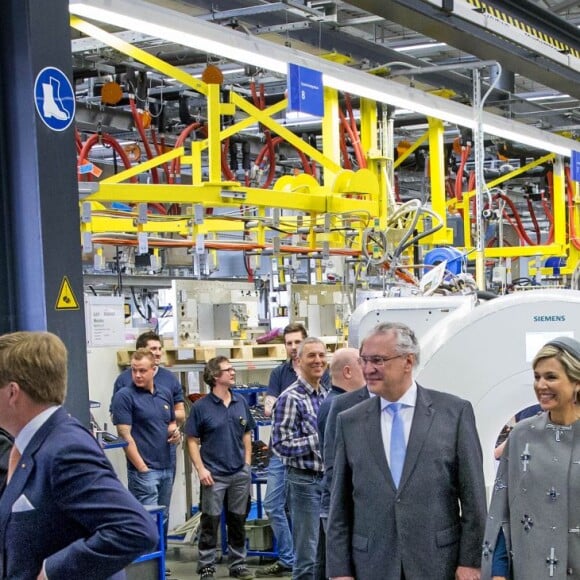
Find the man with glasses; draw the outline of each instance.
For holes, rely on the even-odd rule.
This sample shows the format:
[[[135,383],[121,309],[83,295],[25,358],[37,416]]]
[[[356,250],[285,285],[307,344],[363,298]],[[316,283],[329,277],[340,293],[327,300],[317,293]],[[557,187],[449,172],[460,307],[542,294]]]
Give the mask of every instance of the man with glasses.
[[[188,450],[202,486],[198,568],[201,580],[214,580],[216,571],[216,552],[220,519],[227,491],[227,528],[230,577],[248,579],[255,577],[246,567],[246,544],[245,523],[251,483],[251,433],[255,425],[248,404],[242,395],[232,392],[231,388],[235,383],[235,371],[227,357],[219,356],[208,360],[203,373],[203,379],[211,392],[194,404],[185,425]]]
[[[419,346],[413,331],[402,323],[387,323],[376,326],[361,344],[359,359],[368,388],[376,396],[340,414],[337,420],[333,480],[327,542],[327,572],[335,580],[352,580],[356,578],[380,578],[386,580],[433,578],[440,580],[478,580],[486,505],[481,450],[471,403],[451,395],[425,388],[414,382],[413,371],[419,360]]]

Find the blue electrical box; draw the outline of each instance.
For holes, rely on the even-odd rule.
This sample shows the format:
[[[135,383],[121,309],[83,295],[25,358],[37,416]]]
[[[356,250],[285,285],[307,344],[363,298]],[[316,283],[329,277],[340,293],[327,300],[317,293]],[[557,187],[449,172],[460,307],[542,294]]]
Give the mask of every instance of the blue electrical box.
[[[288,88],[289,110],[320,117],[324,116],[324,95],[322,77],[322,73],[315,70],[293,64],[289,64],[288,69]]]

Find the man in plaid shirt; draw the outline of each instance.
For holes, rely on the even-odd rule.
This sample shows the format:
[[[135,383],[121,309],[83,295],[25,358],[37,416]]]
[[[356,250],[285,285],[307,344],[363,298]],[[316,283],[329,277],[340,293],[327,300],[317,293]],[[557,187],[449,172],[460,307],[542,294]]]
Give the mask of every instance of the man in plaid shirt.
[[[321,381],[327,366],[326,355],[326,345],[318,338],[311,337],[304,340],[298,352],[299,374],[297,381],[288,387],[277,400],[274,409],[274,419],[272,429],[272,444],[274,452],[280,457],[287,469],[288,503],[293,526],[292,530],[295,549],[295,562],[292,576],[294,580],[317,580],[322,572],[317,569],[317,553],[320,525],[320,506],[324,468],[317,426],[317,415],[321,403],[328,394],[328,390]]]

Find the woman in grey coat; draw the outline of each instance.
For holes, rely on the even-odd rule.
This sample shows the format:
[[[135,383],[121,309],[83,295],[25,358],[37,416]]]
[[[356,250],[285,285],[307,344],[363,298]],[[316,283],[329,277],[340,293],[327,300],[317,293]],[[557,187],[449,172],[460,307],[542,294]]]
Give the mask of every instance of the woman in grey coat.
[[[580,578],[580,420],[580,341],[567,337],[560,337],[550,341],[538,352],[533,361],[535,393],[544,413],[518,423],[510,434],[497,474],[484,538],[482,564],[482,580],[494,579],[535,580]]]

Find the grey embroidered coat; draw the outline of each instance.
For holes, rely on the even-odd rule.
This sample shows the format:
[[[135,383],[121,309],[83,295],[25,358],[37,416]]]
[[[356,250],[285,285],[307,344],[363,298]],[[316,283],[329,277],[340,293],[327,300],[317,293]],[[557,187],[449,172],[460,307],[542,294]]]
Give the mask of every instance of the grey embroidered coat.
[[[518,423],[509,437],[500,465],[494,487],[483,546],[482,569],[482,580],[489,580],[491,576],[491,564],[500,525],[504,532],[508,551],[511,555],[511,577],[515,580],[532,580],[580,578],[580,420],[567,428],[551,424],[547,412]]]

